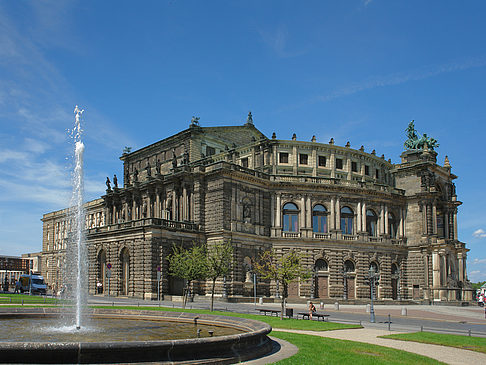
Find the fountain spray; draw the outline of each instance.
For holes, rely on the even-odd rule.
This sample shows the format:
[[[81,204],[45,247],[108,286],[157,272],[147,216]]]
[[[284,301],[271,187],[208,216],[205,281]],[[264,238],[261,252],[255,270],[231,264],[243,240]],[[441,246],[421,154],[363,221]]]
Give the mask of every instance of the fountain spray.
[[[74,110],[75,116],[75,126],[73,132],[73,136],[75,144],[75,163],[73,177],[72,209],[73,225],[73,237],[72,242],[73,246],[71,251],[73,258],[71,264],[75,270],[71,271],[74,273],[73,282],[73,293],[75,301],[75,325],[78,330],[81,328],[81,319],[83,306],[86,296],[84,292],[86,277],[86,252],[85,241],[83,232],[85,223],[85,216],[83,204],[84,190],[83,156],[85,147],[81,140],[81,117],[84,111],[76,105]]]

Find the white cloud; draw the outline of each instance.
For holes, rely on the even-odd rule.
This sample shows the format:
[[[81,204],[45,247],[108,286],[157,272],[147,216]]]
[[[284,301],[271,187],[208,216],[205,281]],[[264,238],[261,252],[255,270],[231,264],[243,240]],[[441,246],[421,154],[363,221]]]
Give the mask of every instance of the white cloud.
[[[486,238],[486,232],[482,229],[477,229],[477,230],[473,232],[473,236],[477,238]]]
[[[486,65],[486,57],[481,57],[460,62],[453,62],[441,65],[432,65],[410,71],[380,76],[375,76],[363,81],[337,89],[323,96],[317,97],[318,101],[326,102],[338,98],[354,94],[366,90],[382,87],[397,85],[411,81],[416,81],[440,75],[440,74],[453,72],[472,68],[481,67]]]
[[[473,265],[480,264],[486,264],[486,258],[484,259],[479,259],[475,258],[472,262],[471,264]]]

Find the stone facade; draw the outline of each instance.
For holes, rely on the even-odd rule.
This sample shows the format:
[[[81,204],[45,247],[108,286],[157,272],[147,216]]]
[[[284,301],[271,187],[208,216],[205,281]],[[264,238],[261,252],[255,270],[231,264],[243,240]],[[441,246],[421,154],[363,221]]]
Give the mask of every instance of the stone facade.
[[[168,273],[167,258],[174,244],[190,245],[194,242],[214,243],[230,239],[234,247],[235,268],[224,284],[229,297],[253,296],[251,265],[263,250],[274,249],[281,255],[291,249],[298,249],[304,256],[303,264],[314,274],[311,279],[294,282],[289,288],[290,298],[350,299],[369,299],[371,291],[366,278],[371,265],[380,273],[377,299],[454,301],[471,299],[466,273],[467,248],[457,238],[457,211],[459,204],[448,159],[443,167],[436,163],[436,152],[427,150],[406,150],[401,156],[401,163],[393,164],[372,152],[334,145],[333,139],[328,143],[298,141],[295,134],[291,140],[268,139],[249,120],[244,126],[221,127],[201,127],[195,122],[186,130],[141,149],[121,156],[124,168],[123,186],[110,187],[100,199],[86,203],[86,235],[89,254],[89,292],[95,294],[97,281],[102,281],[104,294],[156,299],[159,290],[165,295],[181,295],[182,282]],[[43,255],[43,275],[54,288],[61,286],[61,271],[69,233],[68,210],[44,214]],[[275,297],[279,295],[278,282],[260,282],[257,295]],[[192,288],[196,293],[207,294],[207,283],[199,282]],[[215,286],[219,295],[223,293],[223,279]],[[109,284],[106,275],[108,262],[112,266]],[[158,289],[157,272],[160,267],[161,281]]]

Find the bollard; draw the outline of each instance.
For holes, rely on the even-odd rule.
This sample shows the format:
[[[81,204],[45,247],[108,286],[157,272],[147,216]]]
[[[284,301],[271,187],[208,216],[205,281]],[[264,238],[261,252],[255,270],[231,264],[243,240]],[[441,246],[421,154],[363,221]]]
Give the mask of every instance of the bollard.
[[[334,310],[339,310],[339,304],[340,303],[336,302],[334,304]]]
[[[406,307],[402,307],[401,311],[401,315],[403,316],[407,316],[407,309]]]
[[[114,306],[114,301],[112,301],[112,306]]]
[[[24,304],[24,300],[22,298],[22,307]]]
[[[391,331],[391,316],[392,315],[388,314],[388,331]]]
[[[320,309],[323,310],[324,308],[324,304],[321,300],[320,305]]]
[[[370,313],[371,309],[371,305],[370,304],[366,304],[366,313]]]
[[[423,332],[423,326],[422,324],[421,329],[420,331]]]
[[[140,307],[140,302],[137,302],[137,307]]]
[[[263,303],[263,297],[259,297],[259,304],[262,305]]]
[[[471,337],[471,329],[469,329],[468,332],[468,336]]]

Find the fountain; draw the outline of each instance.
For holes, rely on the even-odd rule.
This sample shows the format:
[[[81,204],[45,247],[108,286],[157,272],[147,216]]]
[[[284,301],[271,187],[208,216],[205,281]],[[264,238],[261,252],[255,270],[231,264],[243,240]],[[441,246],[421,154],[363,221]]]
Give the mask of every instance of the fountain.
[[[73,189],[71,203],[73,226],[72,238],[68,250],[68,256],[70,264],[75,268],[75,273],[71,285],[73,289],[75,304],[75,326],[78,331],[81,327],[82,310],[86,303],[86,279],[87,275],[86,258],[86,250],[85,241],[83,235],[83,226],[85,221],[84,206],[84,183],[83,156],[85,147],[81,139],[81,117],[84,111],[76,105],[74,110],[75,116],[75,126],[73,132],[75,147],[74,155],[75,163],[73,175]]]
[[[272,341],[266,336],[272,330],[269,325],[256,321],[233,317],[200,314],[146,310],[94,309],[87,311],[87,269],[86,248],[83,232],[83,227],[85,223],[83,203],[83,155],[85,147],[81,139],[81,120],[83,111],[76,105],[75,110],[75,126],[72,132],[74,143],[74,157],[73,190],[70,213],[72,224],[71,237],[66,252],[68,269],[64,279],[70,289],[70,297],[74,303],[74,316],[68,316],[70,323],[60,326],[59,324],[66,316],[61,308],[0,308],[0,354],[0,363],[103,363],[152,362],[215,363],[222,364],[239,362],[258,357],[272,351]],[[88,324],[84,323],[86,318],[94,319]],[[73,311],[69,306],[69,313]]]

